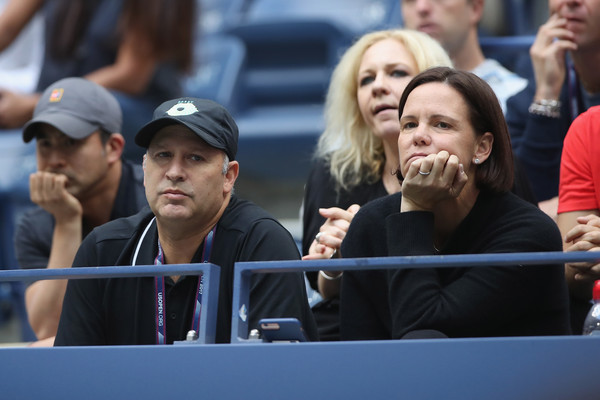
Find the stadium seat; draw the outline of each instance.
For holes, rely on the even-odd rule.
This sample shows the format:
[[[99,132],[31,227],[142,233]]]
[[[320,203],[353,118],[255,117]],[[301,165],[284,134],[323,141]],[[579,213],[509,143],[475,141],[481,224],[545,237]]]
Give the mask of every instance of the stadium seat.
[[[244,78],[244,89],[248,106],[285,103],[298,104],[312,102],[321,103],[329,82],[331,71],[337,63],[342,52],[358,37],[367,31],[389,26],[391,17],[390,11],[396,6],[397,0],[332,0],[328,1],[312,0],[255,0],[250,5],[247,11],[237,25],[231,25],[227,32],[240,38],[246,46],[247,54],[247,62]]]
[[[211,99],[226,107],[231,113],[235,114],[239,100],[239,84],[240,74],[245,62],[246,52],[243,42],[234,36],[220,34],[210,36],[196,41],[194,52],[195,61],[194,72],[184,80],[183,85],[184,95],[188,96]]]
[[[400,25],[399,0],[288,0],[284,1],[278,0],[254,0],[244,16],[244,22],[263,22],[287,20],[327,20],[334,21],[352,31],[355,37],[369,31]]]
[[[197,8],[198,16],[197,20],[199,24],[198,30],[205,35],[216,34],[220,33],[228,25],[237,23],[241,16],[249,0],[197,0],[199,7]]]
[[[317,137],[322,130],[322,106],[332,70],[344,48],[351,43],[351,32],[331,21],[314,19],[308,20],[288,20],[255,22],[241,24],[229,29],[228,33],[238,38],[244,43],[246,56],[244,65],[240,72],[239,85],[236,97],[236,107],[232,110],[240,129],[240,160],[244,160],[246,174],[257,178],[272,177],[273,165],[280,165],[279,174],[304,180],[308,169],[308,162]]]
[[[228,17],[219,21],[219,30],[207,27],[201,29],[196,52],[199,62],[193,74],[184,84],[186,94],[213,99],[228,108],[236,119],[240,128],[240,160],[244,162],[244,175],[256,178],[292,178],[302,182],[307,175],[311,155],[318,136],[323,130],[322,107],[332,71],[344,50],[364,32],[399,25],[398,0],[245,0],[229,0],[222,3],[211,0],[200,0],[202,8],[201,16],[205,21],[215,9]],[[274,169],[273,164],[282,167]]]

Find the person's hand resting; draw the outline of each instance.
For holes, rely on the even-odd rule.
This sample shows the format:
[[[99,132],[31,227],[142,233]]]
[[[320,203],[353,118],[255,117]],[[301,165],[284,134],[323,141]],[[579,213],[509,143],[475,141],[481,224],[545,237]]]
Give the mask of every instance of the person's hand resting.
[[[70,221],[80,221],[83,213],[82,205],[77,198],[67,191],[66,187],[68,180],[67,176],[50,172],[40,171],[30,174],[30,195],[32,202],[36,204],[54,216],[57,224]]]
[[[458,197],[468,180],[463,166],[459,161],[458,157],[454,155],[450,155],[447,151],[443,150],[436,154],[430,154],[426,157],[417,159],[412,162],[403,180],[402,187],[402,195],[401,212],[412,211],[432,211],[439,202],[449,199]]]
[[[577,218],[577,225],[568,232],[565,238],[565,243],[573,243],[565,251],[569,252],[576,251],[600,251],[600,217],[593,214]],[[591,263],[568,263],[567,267],[572,269],[574,279],[580,281],[594,281],[600,278],[600,263],[595,264]]]
[[[346,210],[337,207],[325,208],[319,209],[319,213],[327,219],[320,229],[318,236],[312,243],[309,249],[309,254],[304,256],[302,260],[324,259],[333,257],[334,255],[341,256],[340,251],[341,244],[347,232],[353,218],[360,208],[358,204],[353,204]]]
[[[0,90],[0,128],[5,129],[13,129],[22,127],[23,125],[33,117],[33,112],[39,98],[39,94],[20,94],[6,90]]]

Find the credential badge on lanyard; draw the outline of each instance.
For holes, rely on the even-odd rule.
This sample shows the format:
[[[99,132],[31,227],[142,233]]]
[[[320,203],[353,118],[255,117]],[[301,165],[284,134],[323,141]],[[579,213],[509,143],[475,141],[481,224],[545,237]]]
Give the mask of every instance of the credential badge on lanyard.
[[[164,276],[157,276],[155,279],[155,302],[156,344],[165,344],[166,340],[166,321],[165,317],[166,313],[165,281]],[[199,332],[201,309],[201,304],[203,289],[203,274],[198,277],[198,283],[191,327],[196,333]],[[210,262],[210,257],[216,228],[216,224],[208,234],[205,239],[201,258],[201,262],[205,263]],[[155,216],[149,223],[142,234],[137,244],[132,263],[132,265],[135,265],[140,248],[144,238],[156,218]],[[158,244],[158,253],[154,261],[154,265],[161,265],[165,262],[163,250],[159,240],[157,240]]]

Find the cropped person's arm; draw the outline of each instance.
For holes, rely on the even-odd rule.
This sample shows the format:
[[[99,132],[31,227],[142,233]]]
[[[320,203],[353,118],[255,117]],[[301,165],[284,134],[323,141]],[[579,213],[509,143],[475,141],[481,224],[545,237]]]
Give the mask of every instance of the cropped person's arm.
[[[107,340],[105,315],[102,309],[102,298],[104,294],[104,288],[99,279],[75,279],[69,281],[64,297],[64,306],[61,313],[59,325],[53,346],[91,346],[108,344]],[[112,265],[112,262],[106,262],[99,257],[95,244],[97,239],[93,230],[82,242],[73,262],[73,267],[83,267],[103,265]]]
[[[67,282],[66,280],[40,280],[29,286],[26,291],[25,298],[29,322],[38,339],[44,339],[56,335]],[[71,266],[81,240],[81,217],[78,220],[57,224],[54,231],[50,257],[47,268],[66,268]]]
[[[565,251],[586,251],[591,249],[600,245],[593,237],[595,235],[600,236],[600,229],[593,225],[582,224],[578,219],[592,214],[597,216],[600,215],[600,210],[586,210],[561,213],[557,218],[557,223],[563,239],[563,247]],[[591,299],[592,288],[594,280],[599,278],[598,274],[594,274],[592,269],[594,265],[586,264],[585,265],[567,263],[565,266],[565,277],[571,294],[580,299],[587,300]]]
[[[556,196],[559,183],[559,175],[561,154],[563,147],[563,140],[571,122],[569,116],[569,108],[565,101],[561,106],[561,118],[555,118],[529,113],[528,109],[534,97],[535,86],[531,83],[525,90],[510,98],[507,102],[507,109],[506,120],[511,137],[511,142],[514,153],[518,158],[529,181],[532,189],[538,201],[548,200]],[[567,99],[566,91],[561,94],[561,100]]]
[[[321,215],[318,210],[322,208],[336,207],[340,205],[338,198],[338,190],[336,190],[336,185],[331,176],[326,162],[322,159],[317,159],[312,165],[305,186],[304,195],[301,214],[303,226],[302,235],[302,255],[308,255],[313,244],[315,236],[320,231],[320,227],[325,223],[326,218]],[[319,273],[315,271],[307,271],[305,275],[312,289],[318,290]]]
[[[99,84],[109,89],[116,90],[131,95],[139,95],[143,93],[147,87],[153,75],[159,61],[159,57],[154,50],[152,44],[146,36],[141,32],[129,30],[125,32],[123,39],[119,47],[116,59],[114,63],[101,68],[87,75],[86,78]]]
[[[45,0],[10,0],[6,5],[0,15],[0,52],[6,50],[13,42],[33,17],[43,6]],[[23,125],[27,120],[31,119],[32,114],[39,97],[37,93],[29,94],[25,94],[15,93],[8,90],[0,89],[0,127],[6,129],[17,128]]]
[[[81,241],[82,233],[82,207],[78,200],[65,190],[66,176],[45,172],[36,172],[30,176],[30,193],[32,202],[39,205],[54,216],[55,222],[50,253],[47,268],[67,268],[71,266]],[[66,287],[66,280],[42,280],[34,283],[27,288],[25,296],[27,310],[30,324],[38,339],[44,339],[56,335]]]
[[[360,208],[359,204],[353,204],[346,210],[337,207],[333,207],[319,210],[320,215],[327,218],[325,222],[321,227],[319,233],[319,240],[315,237],[309,250],[309,254],[303,257],[304,260],[327,259],[335,257],[341,257],[341,244],[346,234],[353,217]],[[332,271],[328,272],[320,271],[318,279],[318,289],[324,299],[335,297],[339,295],[340,287],[339,279],[342,275],[342,271]]]
[[[15,39],[26,25],[41,8],[45,0],[10,0],[5,6],[0,15],[0,52],[5,50]]]
[[[535,86],[531,82],[527,89],[509,99],[507,103],[507,122],[510,131],[513,150],[522,163],[538,201],[548,200],[556,196],[558,184],[559,167],[563,140],[570,122],[567,104],[563,104],[557,118],[528,111],[532,102],[553,101],[561,100],[565,103],[565,97],[561,98],[561,92],[565,79],[567,69],[565,59],[566,52],[576,49],[572,33],[566,29],[566,21],[554,14],[539,29],[530,51],[535,80]]]
[[[560,172],[559,202],[557,222],[563,241],[563,251],[583,251],[594,250],[599,244],[595,235],[599,230],[596,222],[598,218],[593,216],[600,215],[596,195],[595,162],[596,155],[594,151],[596,148],[594,139],[596,120],[590,112],[585,112],[573,121],[565,138],[561,159]],[[572,296],[587,301],[591,300],[593,280],[598,274],[594,272],[595,268],[593,264],[579,263],[566,263],[565,268],[565,276]]]
[[[27,24],[42,7],[44,0],[12,0],[8,2],[0,15],[0,53],[9,47]],[[22,126],[26,121],[30,119],[39,98],[39,94],[20,94],[5,90],[0,90],[0,127],[5,128],[16,128]]]

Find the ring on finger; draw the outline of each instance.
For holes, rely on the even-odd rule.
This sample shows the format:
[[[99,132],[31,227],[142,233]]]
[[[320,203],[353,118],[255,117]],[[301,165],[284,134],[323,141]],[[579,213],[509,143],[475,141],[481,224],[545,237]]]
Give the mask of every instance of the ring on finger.
[[[323,232],[318,232],[320,233],[317,233],[315,237],[315,241],[319,244],[321,243],[320,240],[323,234]]]
[[[431,171],[426,172],[419,170],[418,173],[423,176],[427,176],[431,174]]]

